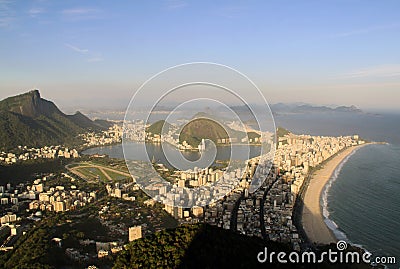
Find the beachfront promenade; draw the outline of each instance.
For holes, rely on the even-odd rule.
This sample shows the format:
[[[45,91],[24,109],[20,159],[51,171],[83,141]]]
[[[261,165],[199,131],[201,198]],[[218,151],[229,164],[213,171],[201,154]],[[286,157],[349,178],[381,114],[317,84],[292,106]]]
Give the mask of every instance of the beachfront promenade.
[[[321,203],[320,203],[323,190],[326,184],[329,180],[337,167],[343,160],[355,150],[363,145],[359,145],[344,149],[343,151],[339,153],[330,160],[324,164],[322,168],[313,173],[304,197],[304,203],[302,215],[302,225],[310,242],[318,244],[329,244],[337,241],[331,230],[327,226],[324,221],[324,217],[322,213]]]

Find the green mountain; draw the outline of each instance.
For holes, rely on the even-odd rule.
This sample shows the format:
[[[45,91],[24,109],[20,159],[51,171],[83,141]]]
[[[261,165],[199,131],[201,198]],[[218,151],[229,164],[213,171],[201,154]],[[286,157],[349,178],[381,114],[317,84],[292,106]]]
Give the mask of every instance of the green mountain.
[[[185,141],[193,147],[197,147],[201,142],[202,139],[208,139],[212,140],[216,144],[221,143],[221,139],[226,139],[230,137],[236,139],[235,143],[236,142],[240,142],[240,140],[246,136],[245,132],[234,130],[227,126],[223,124],[219,123],[218,118],[204,112],[200,112],[193,116],[192,120],[185,125],[183,127],[179,135],[179,142],[182,143]],[[173,126],[164,120],[159,120],[146,128],[146,132],[153,134],[160,134],[163,127],[168,131]],[[259,138],[261,136],[255,132],[248,132],[247,135],[249,139]]]
[[[278,127],[276,131],[276,135],[279,139],[279,137],[283,137],[291,132],[286,129],[282,127]]]
[[[157,134],[160,135],[163,127],[164,128],[166,129],[164,130],[167,131],[173,126],[164,120],[159,120],[148,127],[146,128],[146,132],[154,134]],[[165,127],[163,126],[165,125]]]
[[[202,139],[208,139],[212,140],[216,145],[220,139],[225,139],[229,138],[227,131],[221,125],[214,121],[209,119],[203,118],[199,118],[191,121],[184,126],[181,131],[179,138],[179,142],[181,143],[185,141],[190,145],[196,147],[199,145]]]
[[[194,116],[192,120],[183,127],[180,134],[179,141],[181,144],[185,140],[190,146],[197,147],[200,143],[202,139],[210,139],[216,144],[222,139],[226,139],[230,137],[237,140],[233,142],[240,142],[242,138],[246,137],[246,133],[241,131],[231,129],[231,128],[224,124],[220,124],[218,118],[204,112],[199,112]],[[257,132],[247,132],[248,139],[260,138],[260,136]]]
[[[60,111],[53,102],[41,98],[40,94],[38,90],[34,90],[26,93],[4,99],[0,103],[0,149],[5,150],[14,148],[19,145],[33,146],[37,147],[47,145],[65,144],[66,145],[74,145],[82,143],[81,139],[76,136],[80,133],[90,130],[96,131],[105,129],[105,126],[94,122],[79,112],[73,115],[67,115]]]

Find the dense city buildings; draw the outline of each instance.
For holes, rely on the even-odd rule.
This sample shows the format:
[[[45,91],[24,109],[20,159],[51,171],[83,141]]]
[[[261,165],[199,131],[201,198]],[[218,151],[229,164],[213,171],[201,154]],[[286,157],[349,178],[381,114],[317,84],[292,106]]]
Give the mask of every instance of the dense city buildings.
[[[83,206],[96,200],[96,191],[88,192],[81,191],[74,185],[72,185],[68,188],[63,187],[65,186],[46,187],[46,180],[49,178],[44,178],[42,179],[38,179],[33,182],[34,184],[26,186],[26,191],[21,194],[28,196],[32,200],[29,204],[29,209],[32,210],[39,209],[43,211],[51,211],[60,212],[70,210],[74,210]]]
[[[278,138],[275,153],[272,164],[260,162],[260,157],[253,158],[245,162],[246,166],[227,173],[223,167],[196,168],[187,170],[171,170],[162,164],[153,163],[149,164],[139,161],[131,161],[128,165],[133,176],[123,181],[91,176],[91,180],[102,182],[105,195],[95,214],[99,226],[107,228],[109,234],[121,240],[80,239],[80,248],[65,248],[65,255],[75,262],[92,261],[93,257],[81,251],[87,245],[96,245],[96,259],[103,259],[122,250],[124,244],[149,235],[164,228],[162,224],[164,219],[157,209],[163,210],[181,223],[195,223],[204,222],[245,235],[258,237],[268,240],[289,244],[296,250],[301,250],[302,238],[294,222],[293,212],[297,196],[311,170],[343,149],[365,143],[357,136],[327,137],[321,136],[299,135],[289,133]],[[16,186],[9,184],[0,185],[1,228],[0,233],[4,233],[6,239],[2,244],[2,250],[12,249],[14,240],[30,227],[25,221],[40,221],[47,212],[62,213],[82,209],[99,200],[98,190],[80,190],[78,182],[85,183],[83,170],[113,173],[116,178],[125,177],[126,171],[115,174],[116,170],[96,165],[91,168],[87,168],[88,162],[81,165],[69,168],[69,172],[60,175],[65,179],[59,184],[51,183],[59,177],[49,173],[37,178],[32,183],[22,183]],[[18,148],[23,152],[18,155],[2,154],[8,157],[0,160],[12,163],[16,160],[43,158],[79,158],[78,151],[59,146],[52,146],[39,149]],[[83,135],[88,146],[102,145],[120,142],[122,137],[122,128],[115,124],[107,131]],[[257,167],[269,172],[260,188],[250,194],[249,187]],[[208,201],[209,205],[192,204],[191,208],[177,206],[183,199],[202,199]],[[141,188],[154,194],[163,205],[148,197],[138,202],[137,198]],[[208,191],[200,193],[195,197],[187,190],[195,190],[199,187],[209,187]],[[168,174],[168,185],[160,184],[156,177],[160,175]],[[142,130],[133,133],[131,138],[143,141]],[[222,200],[211,200],[217,193],[228,193]],[[56,237],[52,239],[59,247],[63,245],[63,239]],[[147,179],[149,185],[140,185],[141,178]],[[153,168],[154,175],[148,173],[149,167]],[[73,174],[74,170],[80,169],[81,173]],[[199,150],[206,145],[201,142]],[[115,199],[113,203],[106,199]],[[137,126],[132,123],[131,128]],[[218,187],[213,186],[218,182]]]
[[[198,208],[186,209],[177,207],[165,206],[165,210],[178,219],[183,223],[187,222],[192,223],[202,220],[208,223],[227,229],[235,230],[243,234],[261,237],[265,239],[279,242],[290,243],[295,250],[300,250],[301,238],[293,219],[293,210],[297,196],[311,168],[317,166],[343,149],[365,143],[357,135],[353,136],[331,137],[289,134],[279,137],[272,168],[262,186],[256,191],[250,194],[248,188],[251,178],[251,173],[258,164],[258,158],[249,159],[249,168],[240,182],[224,199],[204,208],[204,212],[199,212]],[[185,179],[185,186],[189,178],[189,185],[193,185],[190,181],[203,182],[202,177],[209,174],[210,170],[182,171],[177,183],[184,186],[181,182]],[[222,174],[222,171],[216,171],[214,175]]]
[[[113,124],[108,130],[100,132],[88,132],[80,135],[81,137],[84,141],[84,147],[89,147],[107,145],[121,142],[123,133],[120,124]]]
[[[74,158],[78,158],[80,153],[75,149],[70,149],[66,147],[60,146],[46,146],[39,148],[29,148],[26,146],[20,146],[12,152],[0,152],[0,164],[2,163],[9,164],[13,164],[29,160],[44,159],[67,158],[65,159]]]

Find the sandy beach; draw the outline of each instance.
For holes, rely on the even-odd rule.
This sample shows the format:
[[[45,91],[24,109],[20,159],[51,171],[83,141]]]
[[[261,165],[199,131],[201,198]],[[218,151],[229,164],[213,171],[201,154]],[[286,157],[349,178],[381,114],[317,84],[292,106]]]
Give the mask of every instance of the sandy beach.
[[[322,168],[314,172],[311,179],[305,194],[302,216],[302,225],[310,241],[319,244],[328,244],[337,241],[331,230],[325,224],[320,203],[320,198],[324,187],[330,178],[337,166],[352,152],[361,146],[354,146],[346,149],[327,162]]]

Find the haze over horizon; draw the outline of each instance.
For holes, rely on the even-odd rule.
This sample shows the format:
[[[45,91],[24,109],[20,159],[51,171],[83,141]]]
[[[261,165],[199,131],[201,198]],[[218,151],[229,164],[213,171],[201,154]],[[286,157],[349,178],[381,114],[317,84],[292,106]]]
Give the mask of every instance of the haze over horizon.
[[[25,92],[33,88],[39,88],[43,97],[53,101],[61,107],[113,108],[126,106],[135,91],[142,83],[155,74],[174,65],[196,61],[214,62],[230,66],[242,72],[255,82],[264,94],[269,103],[287,103],[300,102],[325,105],[355,105],[364,110],[398,110],[400,79],[400,22],[398,15],[400,3],[396,1],[376,2],[372,1],[330,2],[289,2],[284,4],[277,2],[218,2],[164,1],[138,4],[128,3],[113,4],[107,1],[91,2],[72,1],[66,2],[36,1],[22,2],[0,0],[0,33],[2,40],[0,47],[2,82],[0,86],[0,99]]]

